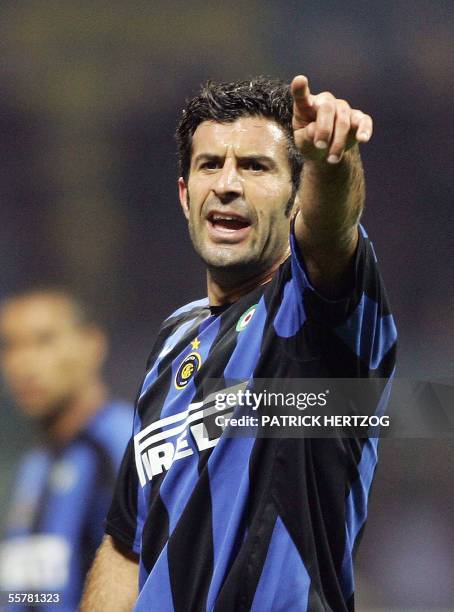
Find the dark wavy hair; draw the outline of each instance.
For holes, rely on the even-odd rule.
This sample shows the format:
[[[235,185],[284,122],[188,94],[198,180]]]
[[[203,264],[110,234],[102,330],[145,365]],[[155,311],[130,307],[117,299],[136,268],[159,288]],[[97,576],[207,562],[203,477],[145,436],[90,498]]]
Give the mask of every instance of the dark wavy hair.
[[[187,181],[189,174],[192,150],[192,137],[199,124],[208,120],[224,123],[233,122],[240,118],[250,116],[260,116],[271,119],[281,126],[287,136],[288,144],[288,155],[291,172],[294,196],[299,186],[301,172],[303,160],[294,143],[292,125],[292,115],[293,101],[289,85],[280,80],[259,76],[251,80],[226,83],[216,83],[211,80],[202,85],[200,92],[193,98],[186,101],[186,105],[176,131],[176,137],[178,148],[178,164],[179,174]]]

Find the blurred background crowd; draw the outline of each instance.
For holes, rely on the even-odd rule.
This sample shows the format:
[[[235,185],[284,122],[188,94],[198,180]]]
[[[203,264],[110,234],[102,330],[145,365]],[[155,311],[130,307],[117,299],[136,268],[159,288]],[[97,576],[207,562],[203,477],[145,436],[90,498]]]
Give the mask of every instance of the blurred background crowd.
[[[454,356],[452,178],[450,153],[454,139],[453,100],[454,15],[448,1],[392,0],[370,3],[357,0],[212,2],[168,0],[93,1],[71,0],[21,2],[2,0],[0,12],[0,298],[30,282],[64,282],[92,303],[111,340],[106,375],[116,394],[133,401],[159,322],[180,304],[204,296],[204,271],[192,251],[177,199],[174,130],[184,102],[208,78],[227,81],[262,74],[290,79],[297,73],[308,75],[313,93],[328,89],[374,117],[376,135],[362,151],[367,179],[367,206],[363,221],[374,242],[400,334],[399,376],[427,380],[452,379]],[[358,610],[454,610],[454,495],[453,491],[454,439],[422,439],[382,440],[379,471],[373,490],[368,524],[357,560]],[[2,389],[0,517],[3,512],[19,454],[35,436],[31,424],[20,417]]]

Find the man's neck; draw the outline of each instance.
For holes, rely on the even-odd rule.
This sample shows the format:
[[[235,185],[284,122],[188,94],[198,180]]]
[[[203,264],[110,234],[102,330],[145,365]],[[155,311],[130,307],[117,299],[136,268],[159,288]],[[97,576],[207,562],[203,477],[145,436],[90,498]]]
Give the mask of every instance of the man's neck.
[[[281,258],[280,258],[270,267],[259,274],[249,277],[243,281],[232,286],[231,284],[219,277],[215,278],[209,270],[207,273],[207,292],[210,306],[221,306],[235,302],[259,286],[268,283],[272,278],[276,271],[283,262],[290,254],[289,248]]]
[[[95,380],[89,384],[80,392],[78,396],[49,422],[46,425],[46,434],[50,441],[58,446],[66,444],[78,434],[92,417],[106,401],[108,394],[105,384],[99,380]]]

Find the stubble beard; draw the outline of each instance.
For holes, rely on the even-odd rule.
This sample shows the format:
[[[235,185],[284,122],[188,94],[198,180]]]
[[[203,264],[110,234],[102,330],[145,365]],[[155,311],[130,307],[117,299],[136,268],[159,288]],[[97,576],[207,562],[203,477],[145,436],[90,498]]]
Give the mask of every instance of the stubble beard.
[[[202,240],[190,222],[189,227],[190,236],[193,246],[196,253],[204,263],[211,277],[220,284],[227,287],[236,285],[244,281],[260,272],[263,264],[259,255],[255,254],[253,246],[248,251],[240,246],[234,245],[212,244],[208,245]]]
[[[269,240],[269,235],[260,253],[255,252],[256,239],[253,237],[248,245],[240,245],[218,245],[212,244],[207,246],[202,237],[202,233],[198,233],[190,218],[189,220],[189,234],[195,251],[203,262],[212,278],[221,285],[227,287],[233,287],[263,273],[279,259],[280,253],[275,253],[274,257],[263,258],[263,253]],[[285,216],[289,218],[295,198],[295,193],[292,189],[292,194],[285,204]],[[238,247],[240,253],[236,252]]]

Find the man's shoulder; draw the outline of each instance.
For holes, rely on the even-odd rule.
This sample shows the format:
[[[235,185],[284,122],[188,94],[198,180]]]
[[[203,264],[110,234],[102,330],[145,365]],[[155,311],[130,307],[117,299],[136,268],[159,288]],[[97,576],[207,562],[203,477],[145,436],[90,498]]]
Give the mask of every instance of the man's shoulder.
[[[192,301],[178,308],[165,318],[160,327],[157,339],[157,344],[165,340],[166,336],[171,335],[179,329],[182,331],[195,322],[199,323],[204,319],[210,315],[210,307],[208,297]]]
[[[15,482],[26,480],[27,486],[31,486],[38,481],[39,475],[45,473],[51,464],[53,458],[51,450],[42,444],[37,444],[22,453],[17,462],[15,469]]]
[[[102,406],[89,421],[71,445],[74,452],[83,454],[88,452],[96,461],[110,458],[116,466],[120,461],[132,431],[134,409],[131,403],[118,399],[111,399]]]
[[[174,311],[164,320],[163,325],[178,318],[189,318],[193,315],[196,316],[204,311],[209,311],[209,301],[207,297],[192,301],[180,307]]]
[[[121,438],[124,430],[131,426],[134,408],[132,403],[116,398],[112,398],[103,404],[87,424],[85,431],[90,433],[96,437],[103,437],[106,431]]]

